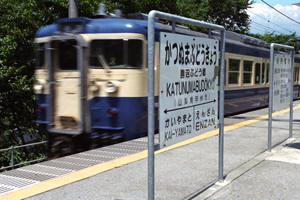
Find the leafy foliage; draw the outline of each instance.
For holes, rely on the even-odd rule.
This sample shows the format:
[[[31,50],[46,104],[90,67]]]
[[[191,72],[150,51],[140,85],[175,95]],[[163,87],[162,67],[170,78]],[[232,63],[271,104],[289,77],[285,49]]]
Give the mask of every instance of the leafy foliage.
[[[107,9],[109,12],[113,12],[113,9],[120,9],[124,15],[126,15],[130,13],[148,13],[152,10],[157,10],[170,13],[176,13],[176,1],[168,0],[105,0],[101,2],[107,5]]]
[[[174,1],[170,0],[159,1],[155,0],[110,0],[112,1],[104,0],[103,3],[107,5],[108,12],[111,12],[117,8],[121,9],[124,15],[131,13],[141,12],[142,13],[148,13],[152,10],[157,10],[178,15],[190,18],[204,21],[224,26],[228,30],[229,30],[241,33],[247,33],[249,30],[248,26],[250,22],[248,15],[245,10],[251,6],[252,2],[247,0],[178,0]]]
[[[300,49],[300,43],[296,40],[300,40],[300,37],[298,36],[296,36],[296,32],[295,32],[291,34],[286,35],[282,34],[275,34],[273,31],[272,33],[268,32],[264,34],[252,34],[252,36],[260,39],[265,41],[270,45],[271,43],[275,43],[290,46],[295,46],[295,51],[299,51]]]
[[[178,0],[177,3],[178,10],[177,12],[179,15],[216,24],[221,25],[225,27],[225,29],[241,33],[247,33],[249,30],[248,26],[250,22],[248,15],[245,10],[251,6],[252,2],[247,0]]]
[[[34,74],[35,50],[34,37],[37,30],[46,25],[54,23],[59,18],[64,18],[68,17],[68,0],[46,0],[42,1],[34,0],[0,0],[0,149],[21,145],[26,143],[26,137],[30,137],[33,140],[44,140],[46,136],[36,131],[37,126],[35,122],[35,115],[34,111],[35,103],[35,97],[33,88],[34,80],[33,72]],[[40,151],[42,147],[45,148],[46,144],[30,149],[26,148],[15,150],[16,157],[16,161],[24,161],[31,157],[34,159],[41,157],[40,153],[45,154],[45,150]],[[90,17],[97,9],[98,1],[79,0],[80,8],[79,15]],[[10,152],[1,152],[0,161],[0,166],[7,166],[10,162]]]

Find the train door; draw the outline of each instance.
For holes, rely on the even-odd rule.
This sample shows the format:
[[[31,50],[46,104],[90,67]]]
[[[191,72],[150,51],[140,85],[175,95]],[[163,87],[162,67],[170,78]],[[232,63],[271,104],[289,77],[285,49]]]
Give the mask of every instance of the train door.
[[[263,59],[262,62],[262,85],[266,87],[268,87],[269,83],[269,78],[270,60],[268,59]]]
[[[83,43],[78,36],[76,37],[57,37],[51,40],[47,45],[48,46],[46,56],[47,61],[49,64],[49,81],[50,85],[49,100],[49,114],[48,118],[50,122],[48,126],[48,131],[52,133],[59,133],[75,135],[83,133],[84,127],[84,79],[83,56]]]
[[[269,97],[268,99],[269,94],[269,90],[268,89],[269,85],[270,69],[270,59],[263,59],[262,62],[262,80],[261,78],[262,82],[261,83],[263,88],[265,88],[262,92],[264,96],[264,103],[266,106],[269,102]]]
[[[295,63],[294,66],[294,98],[299,98],[300,94],[299,81],[300,65],[297,63]]]

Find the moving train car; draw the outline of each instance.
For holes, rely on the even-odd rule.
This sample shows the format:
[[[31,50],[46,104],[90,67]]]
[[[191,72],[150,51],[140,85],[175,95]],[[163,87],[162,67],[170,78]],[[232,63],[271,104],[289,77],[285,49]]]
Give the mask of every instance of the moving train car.
[[[74,18],[60,19],[54,24],[45,27],[38,30],[35,39],[37,47],[37,67],[35,72],[36,80],[35,86],[37,98],[37,119],[41,129],[49,133],[49,146],[60,149],[59,154],[63,155],[74,152],[77,147],[84,149],[100,145],[138,138],[147,134],[147,97],[148,93],[147,44],[147,16],[143,14],[133,14],[127,19],[117,16],[99,15],[92,19],[82,17]],[[263,41],[228,31],[226,37],[225,114],[231,114],[268,105],[268,101],[269,45]],[[156,31],[155,42],[155,79],[159,80],[159,32],[171,32],[171,27],[166,23],[157,21],[155,27]],[[299,73],[300,59],[298,56],[295,63],[295,77],[294,98],[299,98]],[[184,27],[178,26],[175,33],[208,38],[208,34],[191,31]],[[213,31],[210,37],[219,38],[219,33]],[[158,103],[158,81],[155,85],[156,90],[155,95]],[[156,103],[156,113],[158,104]]]

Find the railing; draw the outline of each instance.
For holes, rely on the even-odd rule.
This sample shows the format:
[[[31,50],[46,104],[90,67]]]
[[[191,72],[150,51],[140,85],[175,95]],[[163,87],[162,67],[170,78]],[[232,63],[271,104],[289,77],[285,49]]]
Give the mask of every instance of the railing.
[[[43,144],[49,142],[47,141],[41,141],[43,142],[34,143],[25,145],[17,146],[16,147],[12,146],[10,148],[2,149],[1,148],[0,152],[9,151],[10,149],[11,153],[11,165],[9,166],[4,167],[0,168],[0,171],[10,168],[14,169],[14,167],[15,167],[26,164],[30,163],[35,162],[41,161],[46,159],[48,157],[44,157],[42,158],[29,161],[26,161],[18,164],[14,164],[14,149],[16,149],[26,147],[38,145]]]

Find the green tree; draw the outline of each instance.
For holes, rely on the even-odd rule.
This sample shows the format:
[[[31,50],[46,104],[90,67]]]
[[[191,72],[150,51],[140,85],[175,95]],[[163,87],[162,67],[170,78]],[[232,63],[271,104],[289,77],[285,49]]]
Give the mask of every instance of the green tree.
[[[120,9],[125,16],[130,13],[144,13],[148,14],[151,10],[157,10],[170,13],[176,13],[176,1],[168,0],[118,0],[104,0],[106,1],[102,1],[102,3],[107,5],[108,9],[109,12],[113,12],[113,9]]]
[[[39,28],[53,23],[59,18],[64,18],[68,17],[68,0],[45,0],[41,1],[37,0],[0,0],[0,149],[23,144],[25,143],[25,135],[35,139],[41,139],[44,137],[36,131],[37,126],[35,122],[35,116],[34,111],[35,99],[33,87],[34,81],[34,74],[35,50],[34,37],[36,32]],[[79,0],[79,15],[90,17],[95,13],[98,7],[98,2],[95,0]],[[0,168],[9,164],[10,160],[10,156],[0,156]],[[25,160],[29,157],[28,150],[24,149],[23,152],[19,152],[17,160]],[[38,151],[41,147],[37,147],[30,152],[35,156],[40,157],[40,152]],[[39,152],[35,153],[36,150]]]
[[[265,41],[270,45],[272,43],[283,44],[281,45],[295,46],[295,51],[296,51],[300,50],[300,41],[299,43],[300,37],[298,36],[296,36],[296,32],[293,32],[295,33],[284,35],[286,34],[276,34],[273,32],[268,32],[264,34],[258,34],[260,33],[250,35],[257,38],[258,38]]]
[[[252,5],[252,2],[247,0],[177,0],[177,12],[179,15],[207,22],[224,26],[226,30],[231,30],[240,33],[247,33],[249,30],[249,16],[246,12],[246,9]]]
[[[252,2],[247,0],[179,0],[175,1],[169,0],[163,0],[159,1],[155,0],[104,0],[103,3],[107,5],[107,10],[110,12],[117,8],[122,10],[124,16],[130,13],[135,13],[139,12],[144,13],[148,13],[152,10],[157,10],[186,17],[199,20],[216,24],[224,26],[228,30],[229,30],[241,33],[247,33],[249,30],[249,16],[246,12],[246,9],[252,5]]]

